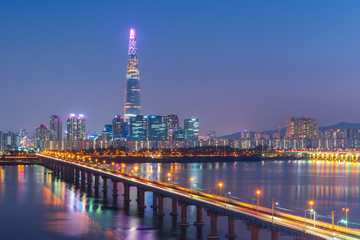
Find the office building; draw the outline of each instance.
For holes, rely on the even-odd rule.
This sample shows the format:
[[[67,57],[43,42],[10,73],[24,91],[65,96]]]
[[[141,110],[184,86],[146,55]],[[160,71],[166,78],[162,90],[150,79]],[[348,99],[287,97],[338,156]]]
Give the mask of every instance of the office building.
[[[150,115],[149,117],[148,115],[148,131],[149,135],[148,140],[153,141],[167,140],[167,126],[166,117],[154,115]]]
[[[148,117],[146,116],[141,115],[137,115],[135,116],[130,118],[130,140],[136,141],[137,140],[147,140],[148,138]]]
[[[171,114],[166,117],[167,134],[167,139],[170,140],[174,139],[173,138],[173,135],[176,128],[179,127],[179,123],[178,116],[174,114]]]
[[[199,119],[195,118],[191,118],[193,119],[185,119],[184,122],[184,139],[188,141],[189,141],[189,146],[192,147],[196,147],[199,135]]]
[[[119,140],[127,137],[127,132],[126,130],[127,126],[124,121],[123,117],[119,115],[117,115],[113,118],[112,123],[112,131],[113,139],[115,140]]]

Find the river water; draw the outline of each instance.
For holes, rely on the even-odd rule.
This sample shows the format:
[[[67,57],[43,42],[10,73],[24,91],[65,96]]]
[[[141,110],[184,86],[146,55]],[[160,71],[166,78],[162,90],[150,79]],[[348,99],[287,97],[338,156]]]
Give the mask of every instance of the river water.
[[[146,207],[144,215],[139,215],[136,206],[136,189],[131,187],[131,199],[130,210],[122,210],[123,202],[120,196],[116,210],[113,206],[110,190],[108,200],[94,197],[94,193],[79,189],[73,184],[66,183],[53,175],[51,171],[41,166],[20,166],[0,166],[0,210],[1,222],[0,227],[1,239],[144,239],[148,240],[163,239],[205,239],[210,230],[208,217],[203,213],[205,227],[198,228],[191,224],[186,230],[179,228],[169,215],[171,199],[164,199],[164,211],[167,215],[162,220],[153,216],[151,207],[152,201],[152,193],[146,192]],[[314,201],[314,208],[320,220],[330,222],[331,211],[335,211],[335,223],[346,216],[342,208],[349,208],[348,217],[349,227],[360,228],[359,189],[359,178],[360,168],[359,164],[322,162],[298,160],[289,161],[269,161],[226,163],[175,163],[157,164],[153,163],[137,164],[129,164],[125,166],[126,171],[138,175],[216,194],[221,194],[217,183],[222,182],[221,195],[245,202],[256,204],[255,190],[261,190],[260,205],[270,207],[273,199],[277,202],[276,209],[282,211],[303,216],[310,200]],[[239,239],[250,239],[250,233],[244,223],[236,220],[236,233]],[[227,230],[227,217],[218,217],[218,232],[223,240]],[[188,223],[194,223],[196,214],[195,207],[191,206],[188,209]],[[260,230],[260,239],[270,239],[270,233],[266,230]],[[293,239],[290,237],[281,235],[279,239]],[[119,193],[121,196],[122,188],[120,183]],[[121,168],[120,164],[110,167]],[[110,184],[109,190],[113,189]]]

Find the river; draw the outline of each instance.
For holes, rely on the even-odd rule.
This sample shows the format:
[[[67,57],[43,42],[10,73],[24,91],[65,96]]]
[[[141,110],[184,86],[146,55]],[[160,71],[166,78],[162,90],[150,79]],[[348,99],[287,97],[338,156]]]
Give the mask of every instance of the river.
[[[206,224],[200,229],[191,224],[186,230],[179,228],[169,215],[170,209],[170,199],[164,199],[166,216],[162,220],[153,216],[151,207],[152,201],[151,193],[146,192],[146,207],[144,215],[139,215],[136,206],[136,193],[135,188],[131,188],[131,199],[130,210],[122,210],[123,198],[119,199],[118,208],[114,209],[110,198],[106,201],[101,198],[96,198],[93,194],[80,189],[73,184],[66,183],[53,175],[51,171],[41,166],[34,165],[0,166],[0,215],[2,220],[0,226],[2,239],[131,239],[144,239],[148,240],[163,239],[205,239],[210,230],[208,217],[203,212],[203,218]],[[359,177],[360,165],[355,163],[334,163],[323,161],[301,160],[291,160],[287,161],[267,161],[224,163],[220,162],[208,163],[157,163],[125,164],[126,171],[138,175],[216,194],[220,194],[219,182],[222,182],[221,195],[245,202],[256,204],[256,190],[261,190],[260,205],[270,207],[273,199],[277,210],[304,216],[305,210],[309,208],[308,201],[314,200],[314,208],[320,220],[330,222],[331,211],[335,211],[335,222],[345,218],[345,212],[342,208],[349,208],[348,226],[354,228],[360,228],[359,189]],[[236,226],[237,239],[250,240],[250,233],[243,222],[237,221]],[[227,217],[218,217],[219,227],[218,232],[223,240],[227,230]],[[195,207],[188,207],[188,222],[192,224],[195,220]],[[270,233],[263,229],[260,233],[260,239],[270,239]],[[280,239],[292,239],[291,237],[280,235]],[[121,164],[109,167],[121,168]],[[118,193],[122,193],[121,186]]]

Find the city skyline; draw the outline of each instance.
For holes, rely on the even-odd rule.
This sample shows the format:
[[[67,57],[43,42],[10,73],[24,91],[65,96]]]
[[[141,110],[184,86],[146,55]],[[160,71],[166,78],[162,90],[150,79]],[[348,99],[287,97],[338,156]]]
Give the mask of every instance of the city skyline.
[[[139,29],[140,43],[143,115],[166,115],[175,113],[182,118],[201,118],[201,134],[214,129],[218,136],[229,134],[246,129],[257,131],[271,129],[286,125],[285,119],[290,116],[310,116],[318,121],[320,127],[343,121],[359,123],[360,115],[356,110],[356,89],[358,85],[358,35],[352,31],[358,22],[357,15],[358,3],[352,2],[345,5],[335,1],[328,1],[325,8],[320,4],[309,1],[305,4],[279,2],[258,4],[245,1],[234,5],[230,10],[228,5],[220,6],[210,3],[195,16],[189,10],[173,4],[164,2],[161,6],[161,15],[155,16],[151,13],[155,6],[150,6],[144,2],[123,4],[112,2],[112,8],[92,2],[85,6],[78,3],[52,3],[24,4],[2,3],[1,14],[1,25],[5,32],[0,44],[4,62],[0,68],[4,91],[0,98],[3,103],[14,100],[3,108],[3,114],[13,117],[0,120],[1,130],[17,130],[24,128],[30,131],[40,124],[47,123],[49,115],[65,116],[72,112],[82,112],[88,116],[88,130],[99,131],[105,123],[109,123],[114,115],[122,113],[121,103],[125,102],[124,95],[125,90],[126,62],[129,28]],[[94,23],[92,12],[105,17]],[[178,20],[184,14],[188,16],[180,27]],[[344,97],[339,91],[347,86]],[[197,3],[193,6],[200,9],[202,3]],[[128,9],[136,9],[135,15]],[[36,107],[25,107],[25,103]],[[217,22],[212,17],[215,13]]]

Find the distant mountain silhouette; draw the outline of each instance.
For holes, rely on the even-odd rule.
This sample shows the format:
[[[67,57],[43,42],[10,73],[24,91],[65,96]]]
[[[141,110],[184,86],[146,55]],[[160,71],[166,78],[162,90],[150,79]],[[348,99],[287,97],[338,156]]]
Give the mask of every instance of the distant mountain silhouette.
[[[341,122],[334,125],[329,126],[319,127],[319,130],[324,133],[327,129],[338,129],[342,130],[347,129],[360,129],[360,123],[355,123]],[[240,139],[241,137],[241,132],[237,132],[232,134],[219,137],[217,138],[220,139]],[[273,133],[278,132],[278,129],[274,130],[271,130],[261,131],[262,134],[269,134],[271,137]],[[286,128],[279,129],[283,136],[284,133],[285,135],[286,129]]]

